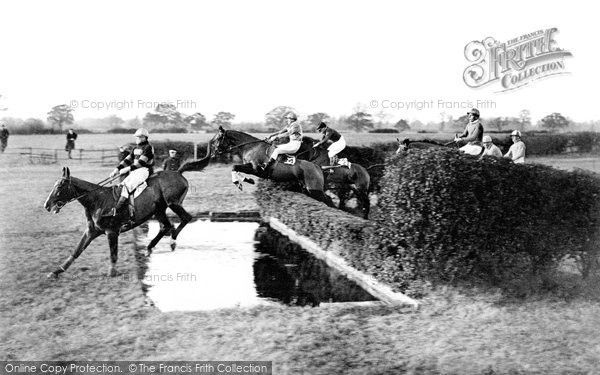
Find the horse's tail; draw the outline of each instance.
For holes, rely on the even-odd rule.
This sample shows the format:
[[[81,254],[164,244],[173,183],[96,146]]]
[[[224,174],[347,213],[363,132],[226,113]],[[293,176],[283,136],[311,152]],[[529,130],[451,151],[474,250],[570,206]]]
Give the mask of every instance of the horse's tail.
[[[183,164],[183,165],[179,167],[178,172],[181,173],[189,171],[202,171],[210,162],[210,156],[201,159],[187,162]]]
[[[210,163],[211,157],[211,146],[210,141],[207,145],[207,151],[205,157],[201,159],[187,162],[183,164],[183,165],[179,167],[178,172],[181,173],[188,171],[202,171]]]

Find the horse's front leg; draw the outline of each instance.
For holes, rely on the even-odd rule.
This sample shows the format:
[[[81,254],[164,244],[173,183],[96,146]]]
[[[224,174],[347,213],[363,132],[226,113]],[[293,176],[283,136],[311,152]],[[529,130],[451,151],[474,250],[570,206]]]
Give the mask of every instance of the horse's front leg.
[[[255,182],[253,179],[240,176],[240,173],[250,174],[254,174],[258,173],[255,167],[252,163],[247,163],[240,165],[235,165],[232,169],[231,176],[232,174],[232,181],[240,190],[244,190],[243,189],[242,181],[250,184],[254,184]]]
[[[78,258],[83,251],[90,244],[92,240],[98,237],[98,236],[103,233],[97,230],[92,226],[89,226],[87,230],[84,233],[75,249],[62,265],[54,271],[48,274],[48,278],[57,278],[59,274],[60,274],[66,271],[74,261],[74,260]]]
[[[107,236],[110,249],[110,259],[111,263],[109,269],[108,275],[111,277],[117,276],[116,264],[118,259],[118,239],[119,233],[115,231],[107,231]]]

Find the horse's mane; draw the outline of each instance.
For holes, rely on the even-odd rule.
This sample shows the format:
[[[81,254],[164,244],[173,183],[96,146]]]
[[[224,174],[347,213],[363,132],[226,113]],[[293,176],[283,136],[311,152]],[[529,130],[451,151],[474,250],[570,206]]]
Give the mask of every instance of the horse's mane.
[[[433,140],[429,139],[423,139],[419,140],[409,140],[409,143],[424,143],[436,145],[441,146],[443,146],[443,144],[438,142],[438,141]]]
[[[258,140],[259,138],[256,137],[250,134],[244,132],[231,129],[229,129],[225,131],[225,133],[233,138],[238,140],[242,139],[246,141]]]

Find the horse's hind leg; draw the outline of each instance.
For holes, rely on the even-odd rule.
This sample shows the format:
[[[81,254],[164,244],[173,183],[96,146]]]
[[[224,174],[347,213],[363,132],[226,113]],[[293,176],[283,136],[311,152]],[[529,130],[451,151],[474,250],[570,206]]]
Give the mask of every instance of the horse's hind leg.
[[[119,233],[114,231],[107,231],[107,236],[109,244],[110,252],[110,259],[111,263],[108,274],[111,278],[117,276],[116,264],[118,259],[118,239]]]
[[[335,206],[331,198],[321,190],[308,190],[309,195],[314,199],[315,199],[324,203],[328,206],[331,207],[335,207]]]
[[[149,257],[152,252],[152,250],[164,235],[171,231],[173,227],[166,214],[166,208],[164,209],[158,209],[155,213],[155,218],[159,221],[160,225],[160,229],[158,233],[151,241],[147,246],[145,255]]]
[[[183,228],[192,220],[192,217],[180,204],[174,203],[169,206],[170,209],[178,215],[181,220],[181,222],[177,227],[172,234],[172,240],[176,240],[178,235]]]
[[[74,261],[77,257],[78,258],[83,251],[91,242],[93,240],[103,233],[98,231],[88,229],[83,235],[75,249],[75,250],[59,268],[52,272],[48,274],[49,279],[51,277],[56,278],[61,273],[65,272]]]

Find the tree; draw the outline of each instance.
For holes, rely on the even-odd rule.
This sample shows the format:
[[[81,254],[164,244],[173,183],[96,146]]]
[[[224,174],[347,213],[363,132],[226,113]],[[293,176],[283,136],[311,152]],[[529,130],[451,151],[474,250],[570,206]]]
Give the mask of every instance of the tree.
[[[198,112],[186,117],[182,120],[193,130],[200,130],[208,125],[206,121],[206,117],[202,114]]]
[[[159,103],[156,107],[154,112],[147,112],[144,118],[143,122],[145,126],[180,126],[184,125],[183,117],[174,104],[166,103]]]
[[[284,117],[288,112],[292,112],[296,113],[292,107],[284,106],[278,106],[265,114],[265,126],[268,128],[274,128],[278,129],[283,127],[285,124]]]
[[[384,126],[392,116],[388,113],[384,111],[384,109],[379,110],[374,116],[378,119],[377,124],[380,126]],[[409,124],[407,123],[406,123],[407,125]]]
[[[314,128],[310,130],[316,129],[317,126],[322,122],[329,122],[331,119],[329,115],[325,113],[321,112],[318,113],[316,113],[309,115],[306,122],[307,126],[312,128]]]
[[[545,117],[541,121],[541,126],[551,131],[555,131],[561,128],[565,128],[569,126],[569,121],[563,116],[559,113],[555,112]]]
[[[487,125],[498,130],[498,131],[502,131],[506,126],[510,124],[510,122],[508,118],[504,117],[498,117],[487,120]]]
[[[520,130],[524,131],[527,126],[528,128],[531,124],[530,110],[524,109],[519,112],[519,116]]]
[[[401,119],[395,124],[395,128],[402,132],[410,129],[411,128],[407,121],[403,119]]]
[[[218,129],[220,125],[225,127],[225,126],[229,127],[231,126],[231,122],[235,117],[235,115],[229,112],[225,112],[221,111],[216,114],[215,115],[211,123],[214,129]]]
[[[66,104],[61,104],[63,105],[58,105],[53,107],[51,111],[47,113],[48,117],[47,118],[48,123],[53,127],[56,125],[61,132],[64,124],[68,125],[73,124],[74,120],[73,113],[72,115],[73,109]]]
[[[358,132],[362,131],[366,129],[373,129],[374,125],[370,114],[365,112],[360,111],[354,113],[346,119],[346,121],[351,129]]]
[[[142,127],[142,122],[137,115],[135,118],[125,121],[124,126],[124,127],[129,128],[134,128],[136,129]]]

